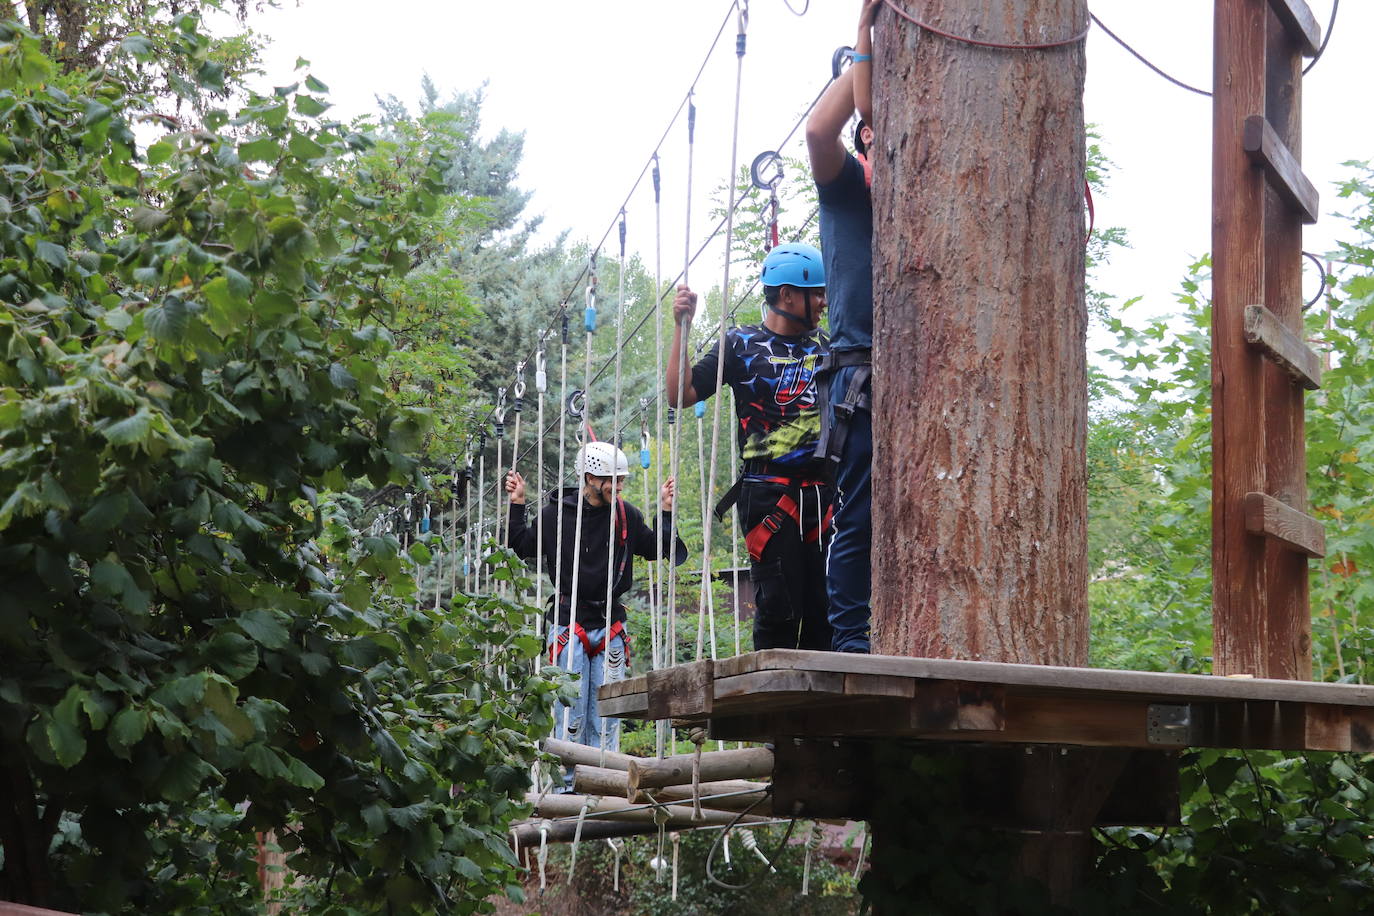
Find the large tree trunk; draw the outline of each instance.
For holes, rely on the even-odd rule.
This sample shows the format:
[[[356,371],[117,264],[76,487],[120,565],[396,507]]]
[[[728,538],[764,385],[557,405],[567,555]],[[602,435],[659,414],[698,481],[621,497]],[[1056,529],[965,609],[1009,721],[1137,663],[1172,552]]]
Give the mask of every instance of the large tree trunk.
[[[1082,98],[1086,60],[1082,41],[1050,50],[994,50],[937,37],[884,12],[876,30],[874,182],[875,398],[873,621],[876,651],[887,654],[1062,665],[1083,665],[1087,659],[1085,446],[1086,386],[1083,201],[1085,145]],[[1058,40],[1085,28],[1085,0],[930,0],[922,4],[925,21],[957,35],[1017,45]]]

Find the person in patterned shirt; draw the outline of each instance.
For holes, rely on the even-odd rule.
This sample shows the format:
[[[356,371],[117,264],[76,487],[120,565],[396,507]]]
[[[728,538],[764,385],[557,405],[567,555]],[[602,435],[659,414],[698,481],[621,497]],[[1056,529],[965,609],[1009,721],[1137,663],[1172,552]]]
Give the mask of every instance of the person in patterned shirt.
[[[817,325],[826,306],[824,268],[820,250],[802,243],[776,246],[765,258],[761,275],[767,312],[761,325],[732,328],[725,335],[723,368],[718,340],[688,372],[681,358],[683,341],[695,312],[697,294],[679,285],[674,302],[675,330],[665,381],[667,403],[675,408],[707,399],[717,391],[718,377],[733,388],[742,475],[716,509],[718,517],[736,503],[749,554],[757,609],[753,627],[754,649],[791,648],[830,650],[832,640],[824,571],[824,551],[831,513],[831,489],[823,480],[823,465],[814,455],[820,431],[815,373],[826,350],[826,338]]]

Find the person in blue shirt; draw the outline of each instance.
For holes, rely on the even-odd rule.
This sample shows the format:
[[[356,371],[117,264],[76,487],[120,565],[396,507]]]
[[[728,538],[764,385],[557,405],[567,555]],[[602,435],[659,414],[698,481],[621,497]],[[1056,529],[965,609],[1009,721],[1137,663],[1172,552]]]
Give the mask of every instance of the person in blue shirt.
[[[872,328],[873,320],[871,171],[865,154],[874,139],[870,125],[871,25],[883,0],[863,0],[857,40],[851,66],[826,90],[807,122],[806,138],[812,174],[819,193],[821,241],[825,260],[830,339],[829,355],[822,369],[823,431],[817,454],[830,466],[836,491],[836,506],[825,568],[835,651],[863,653],[870,652],[870,582],[872,421]],[[862,119],[854,132],[855,154],[849,154],[840,139],[857,107]]]
[[[723,382],[733,388],[742,476],[716,508],[718,518],[736,503],[751,562],[751,580],[755,587],[754,649],[789,648],[829,650],[832,643],[824,578],[824,545],[829,525],[832,489],[824,480],[822,463],[814,457],[820,430],[815,374],[825,350],[825,337],[817,325],[826,306],[826,277],[820,250],[805,244],[781,244],[765,257],[761,276],[767,313],[761,325],[728,329],[725,340]],[[666,403],[675,407],[702,401],[715,393],[721,364],[718,345],[713,343],[688,374],[680,357],[683,339],[695,311],[697,296],[688,287],[679,285],[674,303],[675,331],[665,381]]]

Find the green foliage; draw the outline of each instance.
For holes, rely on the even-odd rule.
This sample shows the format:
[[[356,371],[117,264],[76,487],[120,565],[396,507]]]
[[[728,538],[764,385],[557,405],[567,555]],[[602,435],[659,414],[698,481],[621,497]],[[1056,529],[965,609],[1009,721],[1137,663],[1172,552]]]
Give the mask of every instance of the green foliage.
[[[471,912],[512,878],[504,827],[520,810],[535,735],[546,731],[554,682],[529,669],[538,646],[520,629],[528,610],[492,597],[429,610],[414,603],[413,561],[393,538],[362,536],[330,493],[354,482],[419,486],[415,453],[429,418],[389,398],[381,373],[393,336],[375,323],[397,311],[391,283],[408,273],[442,205],[448,158],[426,135],[404,143],[403,175],[365,166],[378,149],[365,129],[322,119],[324,86],[311,76],[230,112],[206,107],[201,128],[170,133],[141,151],[130,124],[149,101],[109,76],[48,84],[54,67],[33,37],[11,23],[0,26],[0,350],[0,533],[1,733],[5,741],[0,896],[88,911],[253,911],[252,832],[273,829],[291,855],[293,909]],[[173,50],[194,62],[209,45],[192,18],[180,19]],[[223,76],[201,64],[198,86],[177,87],[198,102]]]

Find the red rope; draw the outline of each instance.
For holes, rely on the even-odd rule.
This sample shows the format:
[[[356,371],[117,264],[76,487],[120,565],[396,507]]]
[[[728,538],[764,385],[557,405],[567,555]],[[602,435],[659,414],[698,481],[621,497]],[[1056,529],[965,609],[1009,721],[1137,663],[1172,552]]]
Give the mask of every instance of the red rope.
[[[983,41],[953,34],[935,27],[914,17],[901,8],[895,0],[884,0],[885,4],[899,17],[924,30],[950,40],[980,47],[1007,50],[1042,50],[1062,47],[1080,42],[1087,36],[1091,22],[1080,32],[1069,38],[1052,42],[1028,44],[1012,44]]]

